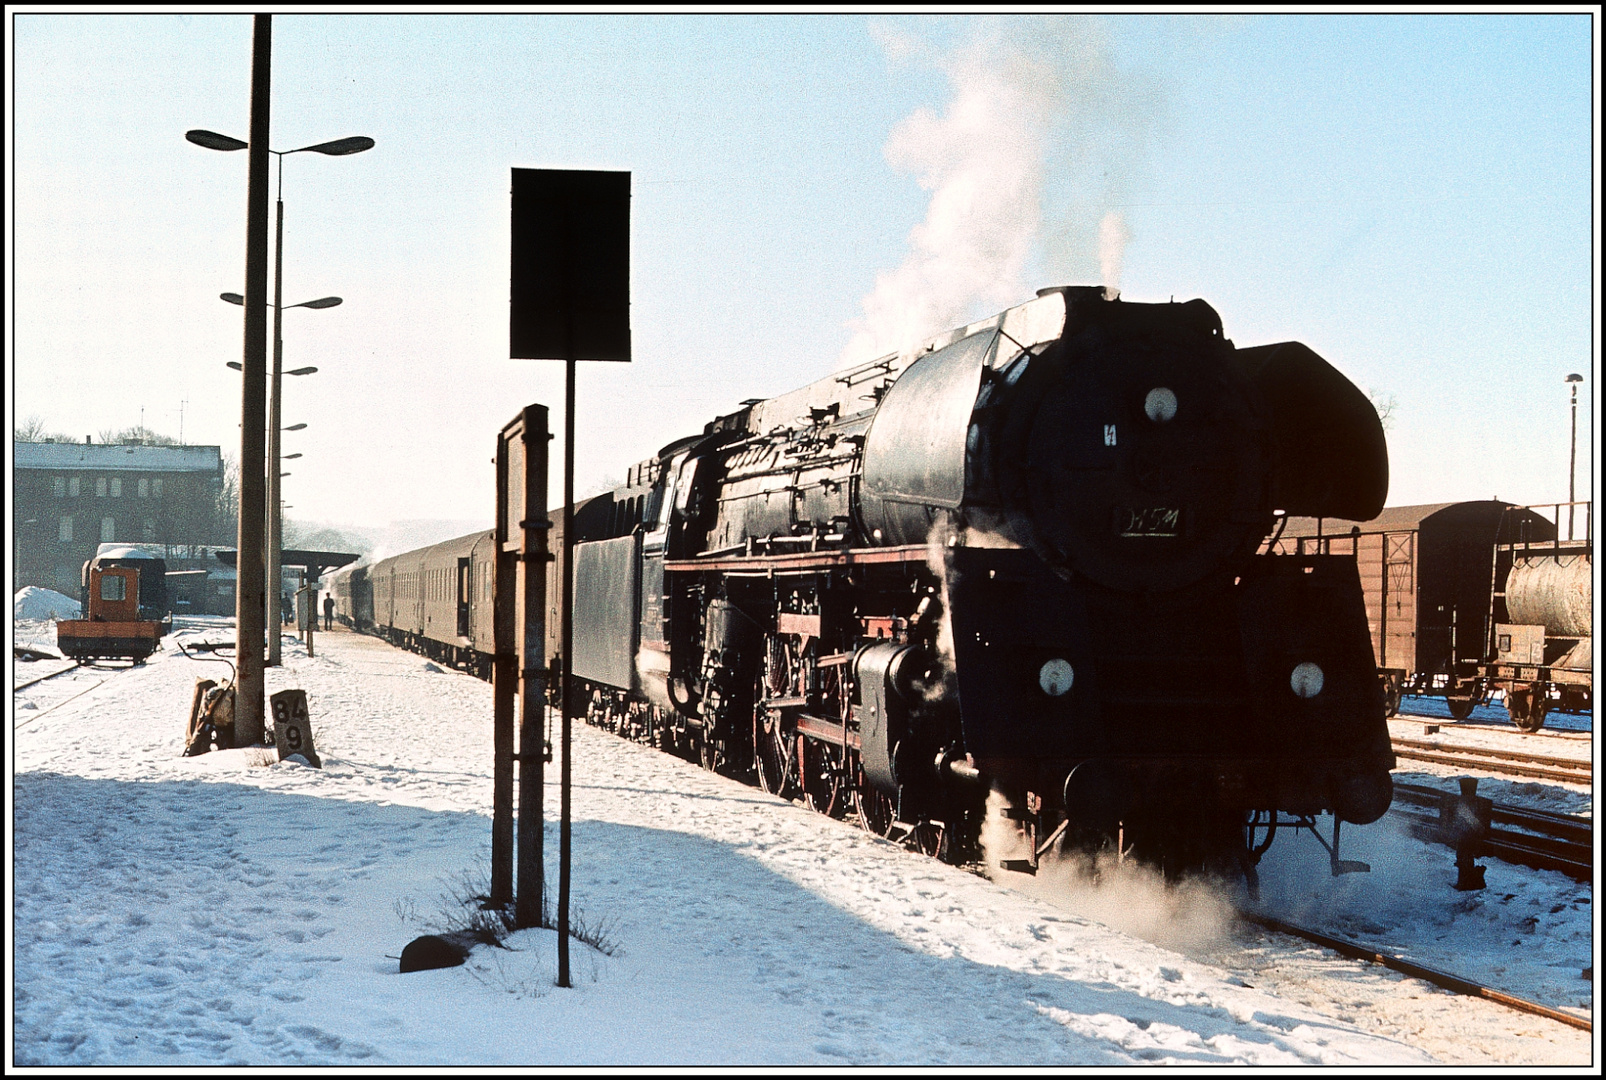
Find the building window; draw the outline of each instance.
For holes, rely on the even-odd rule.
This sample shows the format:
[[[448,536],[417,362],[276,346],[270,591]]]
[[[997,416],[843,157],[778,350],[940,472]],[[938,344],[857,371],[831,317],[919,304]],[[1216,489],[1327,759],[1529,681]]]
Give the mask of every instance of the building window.
[[[110,493],[111,497],[121,497],[122,491],[122,481],[120,477],[112,477],[110,480]]]
[[[70,542],[73,538],[73,517],[70,515],[64,515],[60,517],[59,530],[59,540],[63,542]]]
[[[61,476],[53,477],[53,495],[58,498],[65,497],[67,492],[67,487],[66,478]]]
[[[147,498],[150,494],[150,483],[148,478],[140,478],[138,482],[138,498]]]
[[[160,478],[154,478],[152,481],[152,496],[159,498],[163,496],[163,480]]]
[[[148,541],[156,539],[156,524],[154,518],[145,518],[143,522],[143,539]]]
[[[114,519],[110,516],[102,517],[101,528],[101,538],[102,542],[109,542],[115,540],[115,534]]]
[[[80,477],[74,476],[68,480],[68,496],[76,498],[80,495]]]
[[[107,477],[96,477],[96,497],[106,497],[107,493]]]

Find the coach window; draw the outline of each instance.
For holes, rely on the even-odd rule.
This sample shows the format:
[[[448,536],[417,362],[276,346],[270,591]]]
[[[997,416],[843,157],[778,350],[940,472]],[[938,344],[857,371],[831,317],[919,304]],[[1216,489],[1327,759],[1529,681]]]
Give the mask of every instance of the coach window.
[[[106,497],[107,493],[107,477],[96,477],[96,497]]]
[[[53,490],[53,495],[58,498],[66,496],[67,488],[66,477],[58,476],[53,478],[52,484]]]
[[[80,478],[75,476],[68,479],[68,497],[78,497],[80,494]]]
[[[59,540],[63,542],[70,542],[73,538],[73,517],[69,515],[64,515],[60,517],[59,530]]]
[[[137,493],[139,498],[145,498],[149,497],[150,491],[150,483],[148,478],[140,478],[138,481],[138,491]]]
[[[101,528],[101,541],[108,542],[115,540],[114,518],[110,516],[102,517]]]
[[[111,497],[121,497],[122,493],[122,481],[120,477],[112,477],[110,480],[110,493]]]

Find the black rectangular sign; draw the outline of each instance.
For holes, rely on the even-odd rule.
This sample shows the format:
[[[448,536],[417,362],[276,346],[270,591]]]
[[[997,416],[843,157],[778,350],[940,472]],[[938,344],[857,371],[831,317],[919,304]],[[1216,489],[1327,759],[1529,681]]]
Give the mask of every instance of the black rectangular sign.
[[[629,172],[525,169],[512,169],[510,358],[609,361],[631,360],[629,309]]]

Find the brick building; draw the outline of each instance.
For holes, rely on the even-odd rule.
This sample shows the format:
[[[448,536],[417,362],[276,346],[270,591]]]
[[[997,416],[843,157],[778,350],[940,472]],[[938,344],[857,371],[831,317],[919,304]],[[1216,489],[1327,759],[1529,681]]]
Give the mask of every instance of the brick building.
[[[13,444],[14,589],[34,585],[77,596],[82,566],[104,541],[127,543],[154,550],[212,543],[233,543],[232,532],[219,516],[217,502],[225,478],[219,446],[160,446],[136,444],[17,443]]]

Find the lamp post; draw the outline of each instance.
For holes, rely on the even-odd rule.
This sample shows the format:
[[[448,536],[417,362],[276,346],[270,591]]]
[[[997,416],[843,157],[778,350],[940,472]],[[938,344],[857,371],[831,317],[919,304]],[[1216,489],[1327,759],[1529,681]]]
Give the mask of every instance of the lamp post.
[[[282,548],[282,511],[280,507],[279,461],[281,448],[280,433],[283,429],[279,427],[282,395],[282,329],[282,310],[277,280],[274,307],[274,361],[270,395],[269,420],[267,520],[266,524],[267,580],[274,597],[274,611],[280,611],[278,599],[282,592],[281,552]],[[268,636],[267,666],[279,666],[282,657],[280,637],[282,620]],[[339,297],[325,297],[288,306],[324,309],[340,305],[344,301]],[[235,305],[243,305],[244,299],[239,294],[223,293],[220,298]],[[314,373],[318,370],[314,365],[290,370],[288,374],[298,376]]]
[[[267,580],[274,594],[273,617],[278,618],[278,596],[283,592],[279,569],[282,513],[280,509],[278,468],[282,350],[281,324],[282,312],[282,168],[284,155],[302,152],[312,152],[332,156],[345,156],[365,151],[376,145],[371,137],[356,136],[284,151],[267,150],[278,158],[276,206],[274,329],[274,351],[270,401],[268,490],[267,499]],[[225,135],[201,129],[191,129],[184,137],[196,145],[225,152],[247,148],[249,144]],[[268,666],[276,666],[281,662],[280,626],[276,624],[274,631],[268,635]],[[294,306],[329,307],[340,303],[340,298],[327,298]],[[226,300],[236,294],[223,294]]]
[[[1577,388],[1584,378],[1580,374],[1572,373],[1567,375],[1564,381],[1569,385],[1571,393],[1571,443],[1569,469],[1569,516],[1568,539],[1574,539],[1574,515],[1576,460]]]

